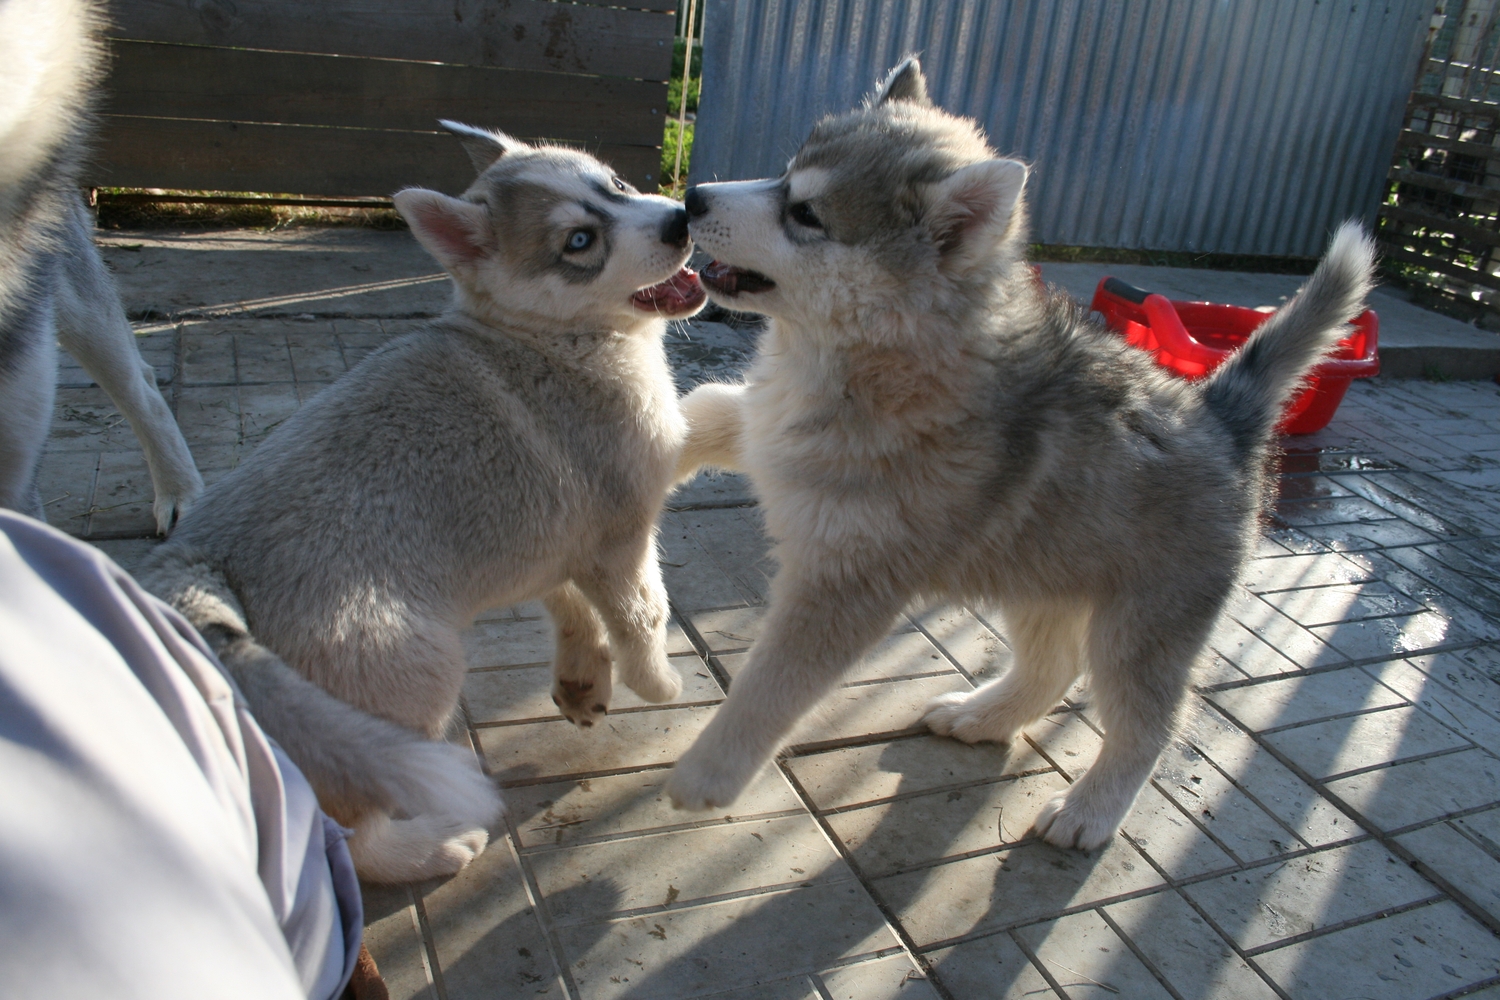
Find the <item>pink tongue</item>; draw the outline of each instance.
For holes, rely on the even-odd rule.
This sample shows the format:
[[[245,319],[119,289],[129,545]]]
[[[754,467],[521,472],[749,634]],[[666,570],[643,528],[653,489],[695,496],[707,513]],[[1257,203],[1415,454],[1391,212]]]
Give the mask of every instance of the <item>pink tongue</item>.
[[[637,292],[633,296],[636,301],[649,304],[671,300],[686,303],[700,293],[701,287],[697,273],[684,266],[681,270],[662,283]]]

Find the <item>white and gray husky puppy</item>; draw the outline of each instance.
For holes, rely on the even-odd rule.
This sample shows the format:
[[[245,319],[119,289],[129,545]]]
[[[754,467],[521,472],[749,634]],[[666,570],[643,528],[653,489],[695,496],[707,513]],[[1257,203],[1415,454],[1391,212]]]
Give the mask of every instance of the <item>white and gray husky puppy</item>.
[[[90,0],[11,0],[0,5],[0,504],[40,519],[45,517],[34,477],[51,424],[57,377],[57,347],[59,340],[124,414],[141,443],[155,489],[154,516],[163,533],[202,491],[202,481],[170,409],[158,390],[153,369],[140,356],[130,324],[92,238],[93,225],[77,189],[92,121],[91,110],[103,64],[101,4]]]
[[[686,198],[695,243],[717,259],[701,275],[716,302],[772,317],[744,385],[702,385],[681,403],[691,429],[680,473],[706,464],[750,473],[779,562],[762,636],[713,721],[677,765],[667,788],[676,804],[690,808],[728,805],[772,756],[795,723],[917,599],[993,603],[1002,611],[1016,658],[1009,672],[978,690],[938,697],[924,715],[931,730],[967,741],[1008,741],[1054,706],[1082,670],[1088,670],[1106,734],[1096,765],[1043,809],[1035,831],[1053,844],[1090,849],[1107,841],[1125,816],[1174,730],[1191,670],[1256,534],[1276,422],[1284,402],[1358,311],[1371,284],[1372,246],[1356,225],[1344,225],[1311,280],[1212,377],[1193,384],[1171,377],[1062,294],[1042,287],[1025,259],[1024,164],[995,156],[975,124],[932,107],[917,62],[899,65],[864,108],[820,122],[779,179],[699,185]]]
[[[557,627],[554,698],[568,719],[587,727],[608,710],[613,673],[648,702],[670,701],[682,686],[666,655],[667,604],[655,552],[655,526],[686,433],[662,346],[666,319],[696,313],[706,297],[686,263],[690,250],[686,213],[678,203],[636,191],[591,156],[569,149],[528,146],[500,134],[444,122],[462,139],[481,176],[459,199],[417,188],[401,191],[394,202],[417,238],[454,278],[455,302],[441,318],[382,347],[300,409],[232,473],[213,485],[139,575],[208,637],[263,725],[309,777],[328,813],[356,830],[350,843],[357,870],[372,881],[406,881],[456,872],[483,849],[501,801],[468,752],[440,741],[455,710],[466,665],[460,634],[480,610],[541,596]]]

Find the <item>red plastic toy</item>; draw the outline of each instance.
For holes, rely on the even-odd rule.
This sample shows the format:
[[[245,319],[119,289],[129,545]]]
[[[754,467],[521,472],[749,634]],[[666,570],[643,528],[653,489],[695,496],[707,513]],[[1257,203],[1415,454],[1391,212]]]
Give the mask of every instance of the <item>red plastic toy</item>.
[[[1199,379],[1212,371],[1245,343],[1251,333],[1273,311],[1201,302],[1175,301],[1143,290],[1113,277],[1104,277],[1097,287],[1091,307],[1130,343],[1152,353],[1159,365],[1187,379]],[[1353,379],[1378,375],[1378,316],[1368,309],[1353,320],[1353,333],[1341,341],[1331,356],[1312,371],[1308,386],[1291,401],[1277,429],[1282,434],[1310,434],[1327,426]]]

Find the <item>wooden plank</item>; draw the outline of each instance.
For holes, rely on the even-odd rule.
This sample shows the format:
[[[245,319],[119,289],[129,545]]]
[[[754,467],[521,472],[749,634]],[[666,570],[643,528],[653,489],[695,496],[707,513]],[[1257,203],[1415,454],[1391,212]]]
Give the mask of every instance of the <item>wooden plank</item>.
[[[419,132],[106,116],[102,120],[95,162],[84,182],[92,185],[312,195],[387,196],[405,186],[425,186],[451,193],[463,191],[474,179],[474,171],[456,139],[444,132]],[[645,191],[655,191],[661,151],[653,147],[608,144],[589,146],[587,150],[613,166],[621,176]]]
[[[134,42],[114,42],[112,66],[105,88],[105,112],[123,115],[424,131],[434,130],[439,117],[502,129],[521,138],[544,138],[601,144],[660,145],[668,89],[665,83],[411,62]]]
[[[1428,148],[1444,150],[1485,159],[1500,159],[1500,148],[1483,143],[1463,141],[1409,129],[1402,132],[1398,140],[1398,148]]]
[[[1500,227],[1492,228],[1462,220],[1448,219],[1436,214],[1423,211],[1414,205],[1387,205],[1381,206],[1380,217],[1450,233],[1456,237],[1500,246]]]
[[[1446,178],[1403,167],[1393,167],[1389,175],[1389,179],[1421,187],[1484,201],[1500,201],[1500,188],[1489,188]]]
[[[639,10],[540,0],[220,0],[112,0],[110,35],[125,39],[418,60],[458,64],[664,80],[670,76],[676,0],[656,4],[631,0],[628,6],[654,9]]]
[[[1402,261],[1488,288],[1500,290],[1500,277],[1462,267],[1444,260],[1428,257],[1387,242],[1386,238],[1377,232],[1376,236],[1381,244],[1381,256]]]

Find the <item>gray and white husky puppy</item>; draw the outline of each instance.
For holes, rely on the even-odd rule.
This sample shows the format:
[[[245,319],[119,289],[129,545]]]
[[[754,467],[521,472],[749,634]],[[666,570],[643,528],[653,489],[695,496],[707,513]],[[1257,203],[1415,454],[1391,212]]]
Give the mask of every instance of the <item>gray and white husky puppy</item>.
[[[917,62],[899,65],[865,107],[818,124],[781,178],[697,186],[686,198],[695,243],[716,258],[700,275],[716,302],[772,317],[744,385],[702,385],[681,403],[691,429],[680,473],[704,464],[748,471],[760,498],[778,562],[763,634],[717,715],[675,768],[667,787],[675,803],[690,808],[728,805],[770,758],[792,727],[913,601],[935,599],[998,604],[1016,655],[1012,669],[982,689],[936,698],[924,716],[931,730],[967,741],[1008,741],[1054,706],[1081,671],[1088,670],[1106,734],[1096,765],[1041,812],[1035,831],[1054,844],[1090,849],[1106,842],[1125,816],[1173,731],[1192,668],[1256,534],[1274,428],[1284,402],[1359,311],[1371,283],[1372,246],[1356,225],[1344,225],[1311,280],[1211,377],[1194,384],[1171,377],[1062,294],[1040,286],[1025,259],[1024,164],[995,156],[975,124],[931,107]]]
[[[467,752],[440,741],[456,707],[466,664],[460,634],[480,610],[541,596],[557,627],[554,698],[570,721],[588,727],[608,710],[614,666],[625,684],[649,702],[670,701],[682,686],[666,655],[667,603],[656,557],[655,526],[685,434],[662,344],[666,319],[696,313],[706,297],[686,262],[690,252],[686,212],[669,199],[639,193],[591,156],[562,148],[534,148],[499,134],[444,122],[462,139],[481,176],[459,199],[417,188],[401,191],[394,202],[417,238],[454,279],[455,302],[441,318],[382,347],[288,418],[239,468],[211,487],[140,574],[141,581],[174,604],[213,644],[261,722],[309,777],[328,813],[356,830],[350,844],[357,869],[367,879],[396,882],[454,873],[482,850],[501,801]]]
[[[45,517],[34,477],[51,423],[57,376],[57,345],[60,341],[124,414],[141,443],[155,489],[154,516],[163,533],[202,491],[202,482],[174,418],[156,386],[154,371],[140,356],[130,324],[92,238],[93,225],[77,189],[91,123],[91,108],[103,62],[101,4],[84,0],[11,0],[0,5],[0,504],[40,519]]]

